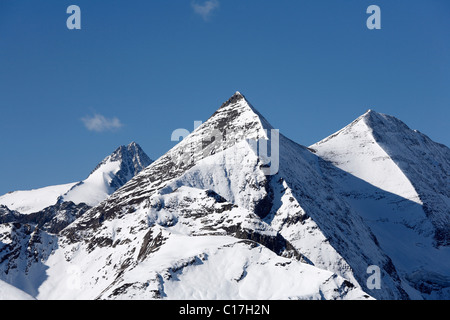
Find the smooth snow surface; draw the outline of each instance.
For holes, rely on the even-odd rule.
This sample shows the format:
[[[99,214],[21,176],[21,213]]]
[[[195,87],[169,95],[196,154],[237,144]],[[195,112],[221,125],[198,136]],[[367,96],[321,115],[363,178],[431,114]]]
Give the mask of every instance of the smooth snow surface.
[[[108,161],[90,175],[87,179],[76,185],[63,196],[64,201],[71,201],[76,204],[85,203],[90,206],[94,206],[104,200],[115,191],[110,185],[115,175],[120,169],[121,161]]]
[[[47,187],[28,191],[17,191],[0,196],[0,204],[8,207],[9,209],[17,211],[23,214],[28,214],[40,211],[49,206],[56,204],[59,197],[60,197],[73,187],[76,183],[67,184]]]
[[[0,281],[0,301],[5,300],[34,300],[34,298],[21,290],[14,287],[1,280]]]
[[[392,193],[420,204],[422,204],[418,195],[412,184],[398,166],[386,152],[377,142],[372,133],[372,128],[369,127],[365,120],[368,114],[365,114],[350,125],[331,136],[311,146],[311,148],[317,150],[317,155],[332,162],[337,167],[381,189]]]

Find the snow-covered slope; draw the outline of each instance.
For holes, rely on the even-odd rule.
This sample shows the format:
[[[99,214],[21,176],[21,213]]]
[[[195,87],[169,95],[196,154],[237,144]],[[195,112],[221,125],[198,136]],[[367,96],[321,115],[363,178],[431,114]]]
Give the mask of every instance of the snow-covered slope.
[[[115,191],[122,186],[152,162],[139,146],[134,142],[126,146],[121,146],[111,155],[104,159],[89,176],[88,178],[74,186],[64,194],[62,195],[61,200],[74,202],[75,204],[84,203],[90,206],[95,206],[106,198]]]
[[[33,190],[11,192],[0,197],[0,204],[8,207],[9,209],[17,211],[23,214],[28,214],[40,211],[49,206],[56,204],[58,198],[72,188],[77,183],[71,183],[69,184],[51,186]]]
[[[0,301],[11,300],[34,300],[34,298],[21,290],[16,288],[1,280],[0,281]]]
[[[65,232],[67,239],[59,243],[63,249],[58,251],[47,262],[49,279],[40,288],[40,299],[66,298],[71,299],[224,299],[286,299],[290,298],[305,299],[366,299],[371,298],[350,282],[334,274],[304,263],[302,257],[278,233],[252,213],[228,202],[213,191],[183,186],[176,190],[168,192],[162,190],[156,193],[146,202],[137,207],[131,214],[124,213],[116,219],[104,220],[101,224],[88,218],[83,218],[67,228]],[[74,281],[71,290],[67,290],[67,275],[64,270],[73,270]],[[78,223],[82,225],[94,223],[91,227],[80,230]]]
[[[450,225],[450,182],[448,173],[450,172],[450,149],[432,141],[421,133],[410,129],[396,118],[370,110],[348,126],[311,147],[320,156],[328,162],[321,162],[322,170],[326,171],[328,177],[334,179],[341,190],[341,195],[361,216],[376,236],[382,248],[392,260],[401,277],[410,296],[416,298],[448,298],[450,293],[450,249],[448,245]]]
[[[375,116],[375,111],[369,110],[368,112],[343,129],[331,136],[311,146],[312,149],[317,150],[317,155],[332,162],[336,166],[345,171],[379,188],[420,204],[422,203],[416,191],[406,175],[380,145],[375,139],[372,128],[369,125],[367,120]]]

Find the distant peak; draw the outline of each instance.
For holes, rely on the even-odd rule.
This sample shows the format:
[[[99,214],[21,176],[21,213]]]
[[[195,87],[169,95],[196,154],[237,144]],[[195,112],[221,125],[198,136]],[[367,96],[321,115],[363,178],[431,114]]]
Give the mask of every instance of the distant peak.
[[[126,149],[130,151],[137,152],[142,152],[142,149],[139,144],[133,141],[134,142],[132,142],[126,146]]]
[[[377,112],[372,109],[368,109],[365,113],[360,116],[348,125],[342,129],[315,144],[316,145],[322,144],[342,134],[347,134],[350,132],[356,132],[359,130],[370,130],[371,134],[379,137],[384,134],[388,131],[394,132],[395,131],[401,131],[410,130],[403,122],[393,116],[392,116]],[[357,127],[363,122],[364,127]]]
[[[134,154],[141,152],[143,152],[142,149],[139,144],[134,141],[127,145],[123,145],[118,147],[109,157],[115,157],[115,158],[119,156],[119,157],[124,155],[125,153]]]
[[[139,147],[139,145],[134,141],[132,141],[129,145],[128,143],[128,147]]]
[[[130,144],[126,145],[119,146],[113,153],[106,157],[103,161],[99,163],[96,167],[91,173],[91,175],[96,171],[107,163],[111,161],[120,161],[125,165],[128,163],[132,163],[140,169],[136,171],[139,171],[153,162],[136,142],[132,141]]]

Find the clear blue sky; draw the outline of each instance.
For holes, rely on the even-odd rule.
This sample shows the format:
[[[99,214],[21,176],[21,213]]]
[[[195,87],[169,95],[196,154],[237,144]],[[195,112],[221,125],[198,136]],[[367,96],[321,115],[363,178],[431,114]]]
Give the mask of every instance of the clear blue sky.
[[[236,91],[242,92],[267,119],[286,136],[304,145],[310,145],[343,127],[370,108],[383,113],[394,115],[438,142],[450,145],[448,130],[450,99],[450,1],[446,0],[313,0],[217,0],[210,11],[201,8],[205,1],[177,0],[111,1],[89,0],[0,0],[0,194],[14,190],[34,188],[83,180],[96,164],[120,145],[136,140],[152,159],[156,159],[174,146],[169,137],[176,128],[192,129],[194,120],[205,120]],[[99,114],[107,119],[116,118],[115,127],[103,132],[90,131],[82,120]],[[372,4],[381,6],[382,30],[368,30],[366,8]],[[68,30],[66,8],[74,3],[81,8],[81,30]]]

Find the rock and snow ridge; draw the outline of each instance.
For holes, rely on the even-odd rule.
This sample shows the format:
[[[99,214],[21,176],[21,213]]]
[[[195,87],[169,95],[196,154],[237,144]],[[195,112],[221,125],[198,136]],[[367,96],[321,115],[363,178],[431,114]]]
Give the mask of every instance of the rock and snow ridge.
[[[70,201],[76,204],[84,203],[92,207],[98,204],[118,189],[153,162],[143,151],[137,143],[133,142],[126,146],[121,146],[109,156],[102,161],[92,172],[88,178],[78,183],[61,196],[60,201]]]
[[[121,146],[97,165],[97,166],[86,179],[77,183],[72,183],[61,185],[51,186],[33,190],[11,192],[0,197],[0,205],[6,206],[10,209],[25,214],[29,214],[37,212],[61,202],[67,202],[71,201],[77,205],[83,203],[91,207],[98,204],[123,185],[152,162],[137,143],[133,142],[126,146]]]
[[[445,176],[448,163],[448,149],[410,131],[387,116],[369,112],[340,132],[308,148],[279,135],[279,171],[273,176],[264,175],[264,164],[254,150],[254,140],[271,140],[267,133],[272,127],[238,91],[204,123],[167,153],[144,169],[106,199],[79,217],[56,236],[25,224],[9,222],[0,225],[0,266],[7,274],[0,278],[39,299],[339,299],[399,299],[446,298],[450,297],[447,265],[449,250],[442,234],[446,221],[448,180]],[[425,168],[409,163],[398,165],[401,161],[388,147],[395,149],[395,143],[403,144],[403,156],[411,147],[415,153],[407,155],[410,163],[434,163],[433,179],[427,176]],[[372,289],[367,286],[368,267],[374,265],[380,268],[381,289]],[[418,143],[431,151],[422,159],[423,154],[417,153]],[[404,169],[414,166],[413,174]]]
[[[152,162],[137,143],[133,142],[126,146],[122,146],[117,149],[100,163],[96,167],[87,178],[81,182],[47,187],[34,190],[12,192],[0,197],[0,223],[17,222],[35,225],[42,229],[51,233],[56,234],[83,214],[89,209],[104,200]]]

